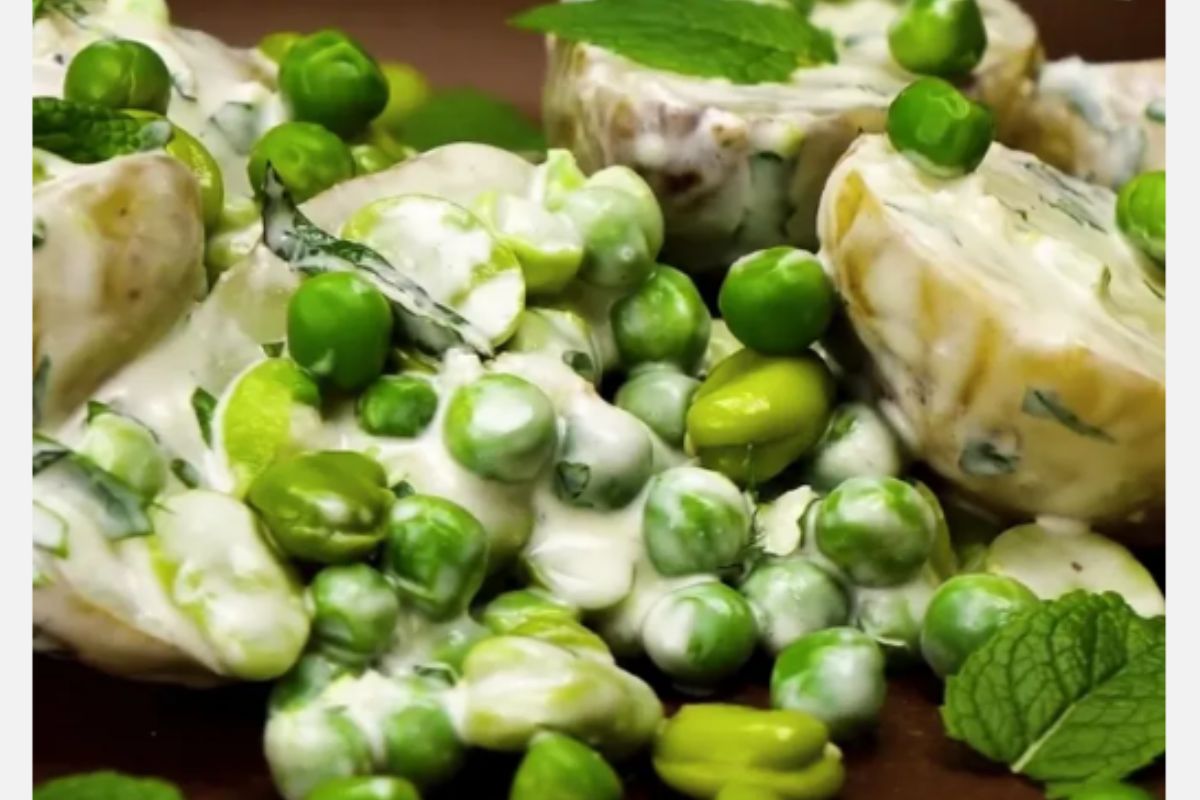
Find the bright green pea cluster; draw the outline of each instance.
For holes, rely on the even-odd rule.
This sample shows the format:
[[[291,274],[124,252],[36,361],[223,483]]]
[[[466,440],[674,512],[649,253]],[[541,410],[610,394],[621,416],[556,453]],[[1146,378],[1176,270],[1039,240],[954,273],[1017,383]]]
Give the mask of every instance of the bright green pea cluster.
[[[987,32],[977,0],[908,0],[889,29],[888,42],[892,56],[903,68],[915,73],[950,78],[957,78],[969,74],[982,60],[988,44]]]

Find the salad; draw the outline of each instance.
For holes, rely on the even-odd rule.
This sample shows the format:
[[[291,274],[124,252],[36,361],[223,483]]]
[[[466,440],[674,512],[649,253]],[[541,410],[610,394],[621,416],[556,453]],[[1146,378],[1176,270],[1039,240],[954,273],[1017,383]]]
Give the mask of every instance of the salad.
[[[173,24],[162,0],[43,0],[33,4],[33,649],[131,679],[203,688],[242,681],[271,683],[261,745],[276,791],[286,800],[435,799],[485,751],[512,754],[511,800],[616,800],[633,765],[650,761],[658,793],[722,800],[817,800],[837,796],[847,776],[843,748],[872,735],[894,674],[926,670],[942,681],[945,735],[1064,798],[1106,800],[1149,797],[1130,782],[1165,753],[1165,595],[1127,544],[1161,541],[1165,485],[1165,102],[1161,68],[1042,61],[1035,26],[1011,0],[593,0],[532,8],[512,23],[547,35],[546,148],[515,146],[460,131],[429,140],[429,88],[411,67],[378,61],[346,32],[276,33],[247,51]],[[34,798],[108,797],[180,798],[156,779],[101,772],[47,781]],[[765,662],[770,709],[731,703],[729,685]],[[663,706],[663,685],[690,696],[680,708]]]

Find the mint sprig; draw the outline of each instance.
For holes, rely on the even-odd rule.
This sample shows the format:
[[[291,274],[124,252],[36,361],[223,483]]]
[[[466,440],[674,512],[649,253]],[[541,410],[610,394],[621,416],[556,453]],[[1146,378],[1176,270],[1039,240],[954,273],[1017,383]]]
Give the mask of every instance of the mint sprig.
[[[49,97],[36,97],[32,99],[33,146],[50,152],[76,163],[96,163],[122,155],[158,149],[166,145],[174,134],[171,124],[163,118],[136,118],[118,110]]]
[[[830,33],[814,25],[804,16],[789,9],[727,0],[591,0],[541,6],[518,15],[509,22],[517,27],[603,47],[648,67],[702,77],[721,78],[740,84],[787,81],[797,68],[837,62],[836,46]]]
[[[177,788],[163,781],[147,778],[137,778],[109,771],[56,778],[43,784],[33,790],[33,800],[185,800]]]
[[[1013,771],[1050,784],[1076,784],[1100,780],[1120,780],[1165,753],[1165,618],[1149,620],[1138,616],[1118,594],[1075,592],[1019,615],[967,659],[961,671],[947,681],[942,715],[948,734],[993,760],[1008,764]]]

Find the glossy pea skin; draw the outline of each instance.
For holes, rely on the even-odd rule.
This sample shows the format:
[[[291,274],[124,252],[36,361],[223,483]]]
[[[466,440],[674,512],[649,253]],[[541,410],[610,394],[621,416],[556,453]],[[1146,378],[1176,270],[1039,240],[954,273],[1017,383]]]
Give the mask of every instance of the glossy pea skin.
[[[650,562],[661,575],[672,576],[715,572],[729,568],[737,563],[750,541],[750,513],[745,500],[736,486],[719,473],[694,467],[677,467],[663,472],[653,479],[643,509],[642,536]]]
[[[412,65],[396,62],[383,62],[380,67],[388,86],[388,99],[385,107],[376,119],[376,123],[393,132],[401,132],[405,121],[411,113],[428,99],[431,93],[429,83],[423,74]]]
[[[678,270],[665,266],[658,266],[648,279],[634,292],[616,303],[611,312],[613,334],[622,363],[628,370],[647,363],[671,364],[688,373],[695,370],[704,354],[711,329],[711,316],[691,278]]]
[[[434,418],[438,405],[438,395],[432,384],[426,379],[410,375],[382,376],[366,388],[357,401],[357,416],[360,427],[372,435],[411,438],[420,435]]]
[[[353,672],[354,668],[325,654],[317,652],[308,652],[301,657],[286,674],[273,684],[269,698],[269,707],[272,712],[301,708],[318,695],[330,684],[342,676]]]
[[[313,612],[312,639],[318,648],[337,659],[353,664],[365,663],[382,653],[390,644],[400,612],[399,600],[392,586],[380,572],[365,564],[327,567],[317,574],[310,585],[309,594]]]
[[[636,197],[618,188],[592,185],[567,193],[562,201],[561,210],[583,236],[584,256],[578,275],[586,283],[603,288],[617,290],[630,290],[641,284],[653,271],[656,252],[643,222],[644,208]]]
[[[265,133],[253,146],[247,166],[249,182],[257,194],[262,191],[266,167],[270,163],[296,202],[300,203],[339,183],[354,177],[356,166],[350,150],[338,136],[320,125],[301,121],[290,121],[276,126]]]
[[[822,501],[814,517],[815,542],[820,552],[857,585],[869,587],[895,586],[912,578],[929,557],[934,542],[937,520],[935,511],[915,487],[894,478],[859,477],[844,481]]]
[[[281,94],[295,119],[319,124],[343,137],[350,137],[362,131],[386,107],[389,91],[387,81],[380,67],[358,42],[341,31],[326,29],[301,38],[288,49],[280,64],[279,83]]]
[[[67,100],[119,109],[139,109],[164,114],[169,104],[172,85],[169,71],[162,59],[153,49],[138,41],[119,39],[105,39],[89,44],[75,55],[68,66],[64,80],[63,93]]]
[[[577,622],[580,616],[580,612],[547,593],[534,589],[522,589],[505,592],[495,597],[485,606],[480,616],[480,621],[495,634],[504,634],[532,620],[561,620]]]
[[[458,389],[451,398],[444,421],[444,434],[447,447],[457,462],[481,477],[503,482],[518,483],[533,480],[553,455],[557,441],[556,414],[550,399],[535,385],[519,377],[506,374],[490,374]]]
[[[482,525],[470,512],[450,500],[429,495],[416,494],[398,500],[392,509],[383,561],[385,572],[394,580],[401,595],[416,608],[434,620],[446,620],[462,613],[482,584],[486,570],[488,554],[488,536]]]
[[[892,146],[923,171],[935,177],[946,179],[957,177],[973,172],[985,158],[995,134],[994,118],[987,108],[968,99],[949,83],[938,78],[923,78],[910,85],[897,96],[888,109],[887,132]]]
[[[961,77],[969,74],[982,60],[988,44],[987,32],[977,0],[908,0],[889,30],[888,41],[892,57],[903,67],[911,72],[947,78]]]
[[[509,795],[509,800],[619,800],[624,795],[620,779],[610,765],[593,749],[573,738],[555,732],[546,732],[535,737],[517,769]]]
[[[585,508],[614,509],[626,506],[640,493],[653,471],[653,446],[645,426],[632,415],[606,403],[595,403],[567,414],[561,448],[555,462],[555,490],[558,497],[568,504]]]
[[[307,709],[272,714],[268,719],[264,740],[264,747],[275,784],[285,797],[306,797],[328,781],[368,774],[373,763],[370,744],[354,722],[342,712],[330,710],[309,713]]]
[[[850,614],[850,601],[845,592],[834,577],[811,560],[799,556],[766,561],[758,565],[741,585],[740,590],[752,606],[762,641],[770,652],[777,653],[804,635],[820,630],[847,624]]]
[[[332,779],[321,784],[304,800],[420,800],[419,795],[411,783],[403,779],[387,776],[375,776],[371,777],[349,777]]]
[[[1166,265],[1166,172],[1161,170],[1141,173],[1123,186],[1118,196],[1116,215],[1118,227],[1135,245],[1161,265]]]
[[[921,649],[927,663],[941,677],[956,674],[969,655],[980,647],[1013,616],[1035,605],[1039,600],[1026,586],[1011,578],[999,575],[973,574],[953,577],[941,586],[934,595],[926,611],[921,632]]]
[[[379,172],[393,165],[395,161],[378,145],[369,143],[361,143],[350,146],[350,153],[355,165],[355,174],[360,176]]]
[[[686,432],[686,415],[692,399],[700,385],[700,381],[670,366],[654,365],[638,369],[618,390],[615,397],[616,406],[628,412],[639,419],[665,442],[676,449],[682,447]]]
[[[291,297],[287,313],[288,350],[292,359],[322,382],[345,392],[356,391],[374,382],[382,372],[390,348],[393,324],[391,307],[383,294],[366,280],[351,272],[328,272],[306,279]]]
[[[388,516],[394,497],[387,487],[384,470],[368,456],[348,451],[323,451],[305,453],[290,459],[273,463],[254,480],[247,494],[247,501],[269,527],[274,542],[287,556],[316,563],[342,563],[360,559],[372,552],[384,537]]]
[[[718,300],[721,314],[733,335],[745,346],[768,355],[799,355],[822,335],[832,319],[835,305],[834,290],[819,261],[808,252],[788,247],[776,247],[747,255],[734,263],[722,284]]]
[[[666,674],[684,686],[695,687],[711,686],[736,672],[752,656],[757,640],[757,631],[752,609],[747,601],[733,589],[720,582],[713,581],[678,588],[663,596],[651,608],[642,627],[642,644],[651,661]]]
[[[461,766],[465,755],[465,749],[445,711],[433,703],[419,703],[403,709],[388,717],[383,724],[384,762],[389,772],[407,779],[423,789],[443,783],[455,774]]]
[[[772,707],[808,712],[826,724],[833,739],[839,740],[851,737],[876,720],[886,694],[885,657],[878,645],[860,630],[842,627],[816,632],[803,637],[792,644],[779,655],[772,670],[770,689]]]

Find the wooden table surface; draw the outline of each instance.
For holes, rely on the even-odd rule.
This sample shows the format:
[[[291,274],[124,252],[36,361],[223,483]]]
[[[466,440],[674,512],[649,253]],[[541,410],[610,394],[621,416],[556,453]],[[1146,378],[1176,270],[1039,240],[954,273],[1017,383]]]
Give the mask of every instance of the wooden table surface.
[[[34,666],[34,781],[81,771],[112,769],[164,777],[180,785],[189,800],[276,800],[260,751],[266,690],[255,685],[200,692],[130,683],[91,672],[74,664],[37,657]],[[177,23],[201,28],[235,43],[251,44],[264,32],[281,29],[309,30],[334,24],[356,34],[379,56],[416,63],[439,86],[472,85],[510,99],[532,116],[537,114],[543,53],[539,39],[504,28],[503,20],[531,3],[521,0],[309,0],[171,0]],[[989,766],[944,737],[937,714],[939,684],[921,670],[893,678],[881,722],[872,739],[847,748],[848,780],[842,796],[850,800],[927,800],[938,797],[960,800],[1036,800],[1043,795],[1034,785]],[[1024,4],[1037,19],[1050,56],[1078,53],[1093,60],[1161,57],[1164,51],[1165,0],[1025,0]],[[506,797],[512,759],[486,756],[473,760],[469,777],[441,795],[473,800]],[[763,705],[767,664],[759,663],[749,670],[745,685],[728,689],[720,698]],[[667,798],[672,796],[653,781],[645,764],[633,764],[626,775],[630,798]],[[1143,776],[1143,782],[1164,797],[1162,765]],[[1150,553],[1150,560],[1161,565],[1162,553]],[[668,704],[680,701],[663,691]]]

